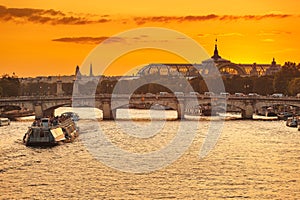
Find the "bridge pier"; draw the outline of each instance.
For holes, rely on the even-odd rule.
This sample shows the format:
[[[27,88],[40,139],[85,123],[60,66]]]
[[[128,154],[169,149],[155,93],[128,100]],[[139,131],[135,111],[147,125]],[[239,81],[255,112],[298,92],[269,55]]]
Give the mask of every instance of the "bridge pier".
[[[252,105],[246,105],[244,110],[242,110],[242,118],[245,119],[253,119],[253,116],[254,110]]]
[[[35,117],[39,118],[48,117],[53,117],[54,115],[55,110],[53,109],[44,110],[42,106],[43,105],[36,104],[34,107]]]
[[[63,81],[59,80],[57,82],[57,94],[56,92],[57,96],[62,96],[64,93],[62,87],[62,82]]]
[[[34,109],[35,115],[37,118],[42,118],[44,115],[43,110],[41,105],[34,105]]]
[[[78,95],[79,93],[78,81],[74,80],[73,83],[73,95]]]
[[[183,102],[182,100],[178,102],[177,107],[177,119],[180,120],[184,119],[185,110],[185,106],[184,101]]]
[[[114,119],[116,115],[116,109],[112,110],[111,107],[111,103],[109,102],[103,102],[102,108],[103,114],[103,120],[114,120]]]

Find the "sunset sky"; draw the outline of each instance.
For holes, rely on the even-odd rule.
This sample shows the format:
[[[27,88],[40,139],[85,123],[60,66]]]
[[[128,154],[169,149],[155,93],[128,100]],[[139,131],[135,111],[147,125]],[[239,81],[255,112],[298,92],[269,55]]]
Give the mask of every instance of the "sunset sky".
[[[154,0],[150,1],[132,0],[125,1],[117,0],[106,1],[94,0],[81,1],[73,0],[20,0],[16,1],[6,0],[0,0],[0,75],[6,73],[10,74],[14,72],[20,77],[58,75],[69,75],[74,73],[76,65],[81,65],[89,53],[93,49],[101,42],[108,38],[130,29],[144,27],[162,27],[172,29],[185,34],[196,41],[206,50],[208,54],[212,56],[216,37],[218,40],[219,53],[222,57],[230,60],[235,63],[271,63],[273,56],[278,63],[282,64],[287,61],[300,62],[300,11],[300,0],[216,0],[212,1],[192,0]],[[123,56],[114,62],[106,74],[111,75],[122,75],[134,67],[148,63],[185,62],[179,57],[165,52],[147,50],[139,52],[134,52]],[[192,62],[198,63],[202,61],[200,57]],[[116,38],[115,42],[123,42]],[[143,38],[139,35],[139,39]],[[140,40],[136,42],[144,42]]]

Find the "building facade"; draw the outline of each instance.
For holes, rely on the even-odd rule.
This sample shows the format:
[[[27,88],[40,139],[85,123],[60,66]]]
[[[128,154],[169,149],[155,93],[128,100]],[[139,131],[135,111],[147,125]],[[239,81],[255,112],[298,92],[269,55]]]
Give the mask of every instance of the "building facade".
[[[280,65],[276,63],[275,59],[269,64],[260,64],[256,63],[250,64],[238,64],[234,63],[229,60],[222,58],[219,54],[218,47],[216,43],[215,46],[214,53],[210,59],[205,60],[200,64],[193,64],[171,63],[153,63],[148,65],[144,67],[138,72],[138,76],[153,75],[157,74],[159,75],[166,76],[164,75],[172,76],[180,74],[187,78],[192,78],[201,75],[206,75],[215,74],[214,70],[217,68],[222,75],[229,76],[235,75],[244,76],[260,76],[273,75],[281,69]]]

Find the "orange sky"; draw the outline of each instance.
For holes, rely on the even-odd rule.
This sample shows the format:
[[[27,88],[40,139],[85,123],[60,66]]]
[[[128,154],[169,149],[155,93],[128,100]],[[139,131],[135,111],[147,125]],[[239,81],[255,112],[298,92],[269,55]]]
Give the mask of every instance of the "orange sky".
[[[91,50],[95,48],[97,44],[107,38],[128,30],[141,27],[161,27],[173,29],[182,33],[197,41],[211,56],[214,46],[215,40],[217,36],[220,55],[236,63],[270,63],[274,56],[278,64],[282,64],[286,61],[300,62],[300,50],[299,46],[300,40],[300,17],[299,13],[300,1],[296,0],[216,0],[212,1],[192,0],[163,0],[142,1],[138,0],[123,1],[119,0],[106,1],[92,0],[85,1],[69,0],[51,0],[46,1],[28,0],[13,1],[9,0],[0,0],[0,57],[0,74],[15,72],[19,76],[57,75],[70,74],[74,73],[76,65],[81,65]],[[182,58],[164,52],[147,50],[140,52],[135,52],[122,56],[111,65],[106,71],[108,75],[120,75],[125,73],[133,67],[153,62],[185,62]],[[192,62],[201,62],[201,57]]]

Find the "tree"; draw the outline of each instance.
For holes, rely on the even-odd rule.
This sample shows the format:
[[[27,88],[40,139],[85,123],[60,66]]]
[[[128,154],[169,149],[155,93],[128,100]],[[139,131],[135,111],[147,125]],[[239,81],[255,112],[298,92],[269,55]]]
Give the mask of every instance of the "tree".
[[[112,94],[113,91],[115,86],[116,85],[118,81],[114,79],[110,80],[109,79],[105,79],[103,80],[98,83],[97,82],[97,86],[96,93],[99,94]]]
[[[273,81],[274,77],[270,76],[263,76],[261,77],[255,77],[253,89],[253,92],[263,95],[273,94],[274,93],[273,86]]]
[[[72,95],[73,89],[73,83],[62,83],[62,87],[64,94],[68,95]],[[56,94],[57,90],[56,92],[56,83],[55,86],[54,93],[52,94]]]
[[[14,73],[13,76],[9,76],[8,74],[4,74],[0,80],[0,86],[2,89],[2,96],[19,96],[20,90],[20,82],[16,75]]]
[[[246,77],[235,76],[231,77],[223,78],[224,84],[226,91],[232,94],[237,93],[235,92],[245,93],[245,94],[253,92],[254,83],[255,79],[254,77]]]
[[[288,94],[288,85],[291,80],[295,78],[300,77],[299,64],[297,67],[295,63],[290,62],[286,62],[280,71],[276,73],[274,78],[273,83],[274,92]]]
[[[288,85],[288,90],[289,94],[294,96],[295,95],[299,93],[300,93],[300,76],[299,78],[295,78],[290,81]]]

